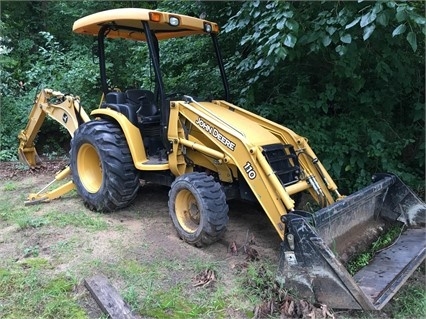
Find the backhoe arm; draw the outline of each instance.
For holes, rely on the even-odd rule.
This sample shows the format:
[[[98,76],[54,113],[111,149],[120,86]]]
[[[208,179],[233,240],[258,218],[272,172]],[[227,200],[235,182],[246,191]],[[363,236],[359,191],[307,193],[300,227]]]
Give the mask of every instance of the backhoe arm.
[[[64,94],[58,91],[54,91],[51,89],[43,89],[37,96],[29,116],[29,120],[25,129],[18,134],[19,144],[18,153],[20,161],[32,168],[39,167],[41,162],[34,145],[34,141],[47,115],[55,120],[68,130],[72,138],[76,130],[81,123],[89,121],[89,117],[80,104],[79,97],[68,94]],[[54,180],[37,193],[30,194],[25,204],[27,205],[50,201],[67,193],[75,187],[72,181],[68,181],[67,183],[52,190],[47,190],[53,183],[64,179],[71,174],[68,166],[56,175]]]
[[[41,162],[34,145],[34,140],[47,115],[55,120],[67,129],[72,137],[75,131],[81,123],[89,121],[89,117],[81,106],[79,97],[71,95],[66,95],[58,91],[54,91],[51,89],[43,89],[37,96],[34,104],[29,116],[29,120],[25,129],[20,132],[18,136],[19,140],[19,144],[18,153],[20,161],[32,168],[40,166]]]

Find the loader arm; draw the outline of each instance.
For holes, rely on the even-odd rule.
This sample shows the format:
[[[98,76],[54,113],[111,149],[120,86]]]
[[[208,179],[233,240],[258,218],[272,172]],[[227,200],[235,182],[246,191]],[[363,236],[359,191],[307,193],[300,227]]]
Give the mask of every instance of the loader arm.
[[[174,155],[169,157],[170,167],[174,175],[181,175],[187,171],[187,162],[201,163],[200,154],[204,154],[204,163],[208,157],[211,163],[209,169],[218,173],[219,179],[223,182],[228,183],[237,180],[240,185],[247,185],[268,216],[280,237],[284,240],[285,230],[281,217],[295,208],[295,203],[291,196],[306,190],[312,193],[318,204],[323,207],[333,203],[335,197],[341,198],[334,183],[325,171],[304,138],[297,135],[288,129],[257,116],[225,101],[203,102],[199,103],[191,99],[186,102],[172,102],[169,125],[169,139],[174,146],[173,151]],[[288,173],[282,172],[282,167],[276,166],[283,162],[288,163]],[[291,175],[294,171],[299,171],[293,179],[285,180],[285,175]],[[335,191],[337,195],[333,196],[331,191]]]
[[[51,89],[43,89],[37,96],[29,116],[29,120],[25,129],[18,134],[19,142],[18,153],[20,161],[32,168],[40,166],[41,162],[34,145],[34,141],[47,115],[55,120],[68,130],[72,138],[75,131],[81,123],[89,121],[89,117],[81,106],[79,98],[71,95],[66,95],[58,91],[54,91]]]
[[[297,155],[303,171],[307,173],[305,179],[308,183],[312,183],[308,190],[312,196],[318,203],[322,203],[322,207],[332,204],[337,200],[344,198],[338,191],[338,187],[333,180],[308,144],[308,140],[289,129],[280,125],[234,105],[226,101],[218,100],[212,102],[222,107],[230,109],[234,112],[246,117],[269,131],[277,137],[281,143],[294,146]],[[291,194],[297,193],[306,188],[298,184],[294,186],[286,188],[287,192]],[[326,189],[334,193],[334,197],[328,192],[322,190]],[[312,176],[311,180],[308,176]]]
[[[19,142],[18,153],[20,161],[31,168],[35,168],[41,166],[41,160],[37,153],[34,143],[34,141],[47,115],[65,127],[72,138],[75,131],[81,123],[90,121],[89,117],[80,104],[79,96],[75,96],[50,89],[43,89],[37,96],[29,116],[29,120],[25,129],[20,132],[18,136]],[[50,201],[67,193],[75,187],[72,180],[52,190],[46,191],[53,183],[64,179],[71,174],[68,166],[60,172],[57,173],[54,180],[38,192],[29,194],[28,199],[25,203],[27,205]]]

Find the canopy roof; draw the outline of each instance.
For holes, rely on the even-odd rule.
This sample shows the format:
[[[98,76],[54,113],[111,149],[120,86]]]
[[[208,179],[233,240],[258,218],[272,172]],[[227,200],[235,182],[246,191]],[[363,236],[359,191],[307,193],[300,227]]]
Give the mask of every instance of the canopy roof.
[[[79,19],[73,23],[73,31],[77,33],[95,36],[97,36],[100,29],[105,25],[110,25],[110,30],[106,37],[111,38],[122,38],[136,40],[146,41],[145,35],[143,29],[142,21],[148,21],[150,29],[154,31],[158,40],[185,36],[195,34],[209,33],[206,30],[206,26],[211,25],[211,33],[219,33],[219,28],[217,24],[209,21],[184,15],[137,8],[123,8],[99,12]],[[179,23],[177,26],[171,25],[178,19]]]

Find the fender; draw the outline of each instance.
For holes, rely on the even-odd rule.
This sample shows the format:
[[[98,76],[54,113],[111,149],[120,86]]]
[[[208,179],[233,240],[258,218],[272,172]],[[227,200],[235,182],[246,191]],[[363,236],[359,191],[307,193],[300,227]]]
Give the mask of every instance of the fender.
[[[115,120],[120,126],[126,138],[132,157],[135,167],[140,170],[144,168],[140,165],[148,161],[145,151],[141,134],[139,129],[128,120],[123,114],[113,110],[105,108],[101,109],[97,109],[91,112],[91,115],[95,117],[100,117],[107,116]]]

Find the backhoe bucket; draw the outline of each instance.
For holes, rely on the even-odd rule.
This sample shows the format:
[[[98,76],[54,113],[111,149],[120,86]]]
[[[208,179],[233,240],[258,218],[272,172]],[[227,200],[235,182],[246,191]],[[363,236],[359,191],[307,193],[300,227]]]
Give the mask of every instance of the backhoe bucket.
[[[337,309],[351,309],[380,310],[393,296],[426,257],[426,234],[425,230],[426,206],[398,177],[390,174],[378,174],[373,177],[373,184],[317,212],[313,215],[302,211],[297,211],[284,215],[282,219],[287,228],[286,238],[281,246],[278,280],[286,288],[292,288],[303,298],[310,298],[314,297],[316,301]],[[361,269],[352,277],[343,264],[357,253],[360,253],[367,248],[373,237],[377,237],[388,225],[404,224],[403,231],[397,241],[375,255],[368,265]]]

